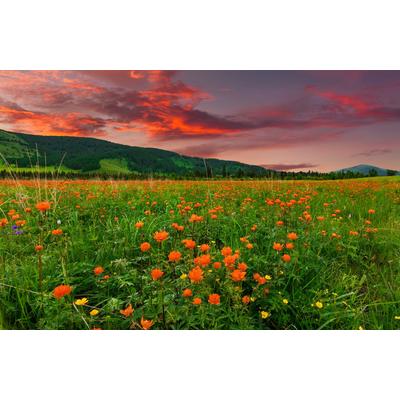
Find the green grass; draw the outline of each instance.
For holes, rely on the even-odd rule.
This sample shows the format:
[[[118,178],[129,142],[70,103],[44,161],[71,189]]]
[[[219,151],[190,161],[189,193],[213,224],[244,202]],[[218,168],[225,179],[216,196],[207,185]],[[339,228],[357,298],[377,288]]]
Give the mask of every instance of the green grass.
[[[128,163],[126,160],[122,159],[104,159],[100,161],[100,172],[117,173],[128,174],[132,171],[129,170]]]
[[[301,182],[265,181],[261,182],[201,181],[195,182],[139,181],[123,182],[72,182],[60,184],[56,182],[0,182],[0,220],[6,217],[9,223],[0,228],[0,327],[12,329],[85,329],[99,327],[106,329],[139,329],[141,317],[153,321],[153,329],[360,329],[398,329],[400,312],[400,181],[398,177],[347,181]],[[245,280],[238,282],[233,281],[220,250],[227,246],[241,253],[234,268],[241,262],[247,263]],[[195,265],[194,258],[200,256],[200,244],[210,244],[211,263],[203,268],[205,278],[199,283],[193,283],[186,277]],[[72,285],[72,294],[56,300],[51,291],[60,284]],[[12,208],[25,223],[19,236],[12,227]],[[35,204],[40,200],[53,201],[51,208],[46,214],[35,210]],[[169,231],[169,238],[159,245],[152,236],[159,230]],[[167,260],[171,250],[179,251],[183,256],[176,264]],[[283,244],[293,242],[295,248],[277,251],[272,248],[275,242]],[[153,268],[160,268],[165,274],[160,280],[153,281],[150,273]],[[208,304],[208,296],[214,292],[220,295],[221,305]],[[187,237],[196,241],[195,250],[186,249],[182,242]],[[127,318],[119,313],[130,304],[135,311]],[[153,248],[148,252],[140,252],[141,242],[149,242]],[[254,273],[269,277],[266,282],[255,282]],[[74,301],[84,297],[88,299],[86,306],[73,305]],[[200,222],[189,222],[192,213],[204,217]],[[105,271],[97,277],[92,270],[101,264]],[[287,238],[288,232],[295,232],[299,239],[291,241]],[[194,296],[186,298],[181,293],[189,287]],[[57,228],[64,230],[61,236],[53,236],[51,231]],[[185,227],[183,232],[173,229],[172,222]],[[289,263],[281,259],[283,252],[292,256]],[[202,305],[191,304],[193,297],[201,298]],[[39,254],[33,249],[39,243],[45,247]],[[144,221],[143,229],[134,227],[137,221]],[[247,305],[242,302],[244,295],[252,299]],[[92,309],[100,310],[98,316],[89,315]],[[39,280],[39,264],[43,269],[43,279]],[[215,261],[222,262],[221,268],[214,268]],[[291,207],[286,205],[292,200],[297,200]],[[280,207],[278,199],[286,204]]]

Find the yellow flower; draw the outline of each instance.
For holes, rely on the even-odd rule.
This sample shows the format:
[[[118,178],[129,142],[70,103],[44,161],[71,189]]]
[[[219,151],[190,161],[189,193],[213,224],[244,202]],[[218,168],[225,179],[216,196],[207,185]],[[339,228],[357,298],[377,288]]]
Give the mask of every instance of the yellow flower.
[[[93,316],[95,316],[99,314],[99,310],[95,309],[94,309],[90,311],[90,315]]]
[[[250,301],[253,302],[257,299],[254,297],[250,297]]]
[[[183,273],[180,277],[180,279],[185,280],[183,279],[187,279],[187,274]]]
[[[288,302],[288,299],[283,299],[282,301],[285,305],[288,304],[289,300]]]
[[[264,278],[268,281],[272,279],[270,275],[267,274],[267,276],[266,274]]]
[[[364,327],[360,325],[358,329],[360,330],[364,330]]]
[[[77,299],[75,302],[75,304],[80,306],[82,305],[86,305],[88,303],[88,299],[86,298],[80,298],[82,299]]]
[[[261,317],[264,319],[268,318],[270,315],[270,313],[266,311],[261,311]]]
[[[395,316],[394,319],[396,320],[400,320],[400,314],[399,316]]]
[[[323,307],[323,303],[319,301],[318,300],[315,304],[315,307],[319,308],[317,309],[322,309]]]

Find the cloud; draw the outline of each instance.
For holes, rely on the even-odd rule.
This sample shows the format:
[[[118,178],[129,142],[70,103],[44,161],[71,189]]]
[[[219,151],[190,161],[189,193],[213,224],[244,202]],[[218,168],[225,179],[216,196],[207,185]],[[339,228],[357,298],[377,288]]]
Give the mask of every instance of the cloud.
[[[263,168],[270,169],[280,171],[288,171],[302,169],[306,169],[318,167],[318,164],[306,163],[300,163],[298,164],[261,164],[260,166],[265,167]]]
[[[390,149],[384,148],[382,149],[372,149],[367,151],[354,154],[353,156],[357,156],[370,157],[382,155],[392,153],[392,150]]]
[[[400,120],[400,108],[383,102],[373,95],[346,93],[322,89],[315,86],[306,86],[302,94],[281,104],[243,110],[232,115],[225,115],[205,111],[203,105],[214,98],[211,94],[179,80],[179,73],[175,71],[0,71],[0,121],[15,129],[35,134],[87,136],[105,136],[111,132],[128,132],[145,134],[148,140],[156,147],[166,142],[177,143],[173,147],[184,154],[203,156],[215,156],[228,151],[283,148],[336,139],[347,128]]]

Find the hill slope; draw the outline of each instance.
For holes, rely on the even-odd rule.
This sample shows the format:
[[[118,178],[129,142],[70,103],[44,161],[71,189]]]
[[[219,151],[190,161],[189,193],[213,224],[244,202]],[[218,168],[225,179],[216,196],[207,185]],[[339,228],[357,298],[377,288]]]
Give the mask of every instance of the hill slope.
[[[204,174],[206,169],[213,174],[229,174],[234,175],[241,173],[250,176],[266,175],[266,171],[263,167],[245,164],[233,161],[227,161],[215,159],[205,159],[194,157],[184,156],[177,153],[154,148],[146,148],[123,145],[92,138],[71,137],[63,136],[40,136],[16,133],[0,130],[0,154],[13,166],[28,168],[38,162],[40,166],[58,166],[62,163],[63,167],[70,170],[82,172],[138,173],[146,173],[188,175]]]
[[[374,171],[375,170],[378,176],[386,176],[387,174],[387,169],[381,168],[376,166],[365,164],[361,164],[352,167],[340,169],[338,172],[349,172],[360,173],[364,175],[369,175],[370,171]],[[397,170],[397,174],[399,173]]]

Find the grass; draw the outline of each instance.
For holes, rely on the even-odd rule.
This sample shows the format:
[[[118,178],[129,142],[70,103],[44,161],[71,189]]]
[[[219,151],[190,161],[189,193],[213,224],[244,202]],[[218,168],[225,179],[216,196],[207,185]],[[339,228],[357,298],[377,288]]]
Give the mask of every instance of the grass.
[[[398,177],[338,181],[130,181],[126,182],[98,181],[0,181],[0,327],[6,329],[210,329],[398,329],[400,310],[400,181]],[[68,294],[55,298],[54,289],[63,283],[73,290]],[[49,201],[49,211],[39,211],[35,206],[41,201]],[[167,239],[156,241],[155,232],[168,232]],[[193,239],[194,248],[186,248],[183,239]],[[140,247],[146,241],[152,247],[143,252]],[[202,304],[193,304],[194,297],[200,299]],[[58,235],[51,234],[56,229],[61,229]],[[35,245],[44,247],[36,252]],[[157,278],[157,268],[163,275]]]

